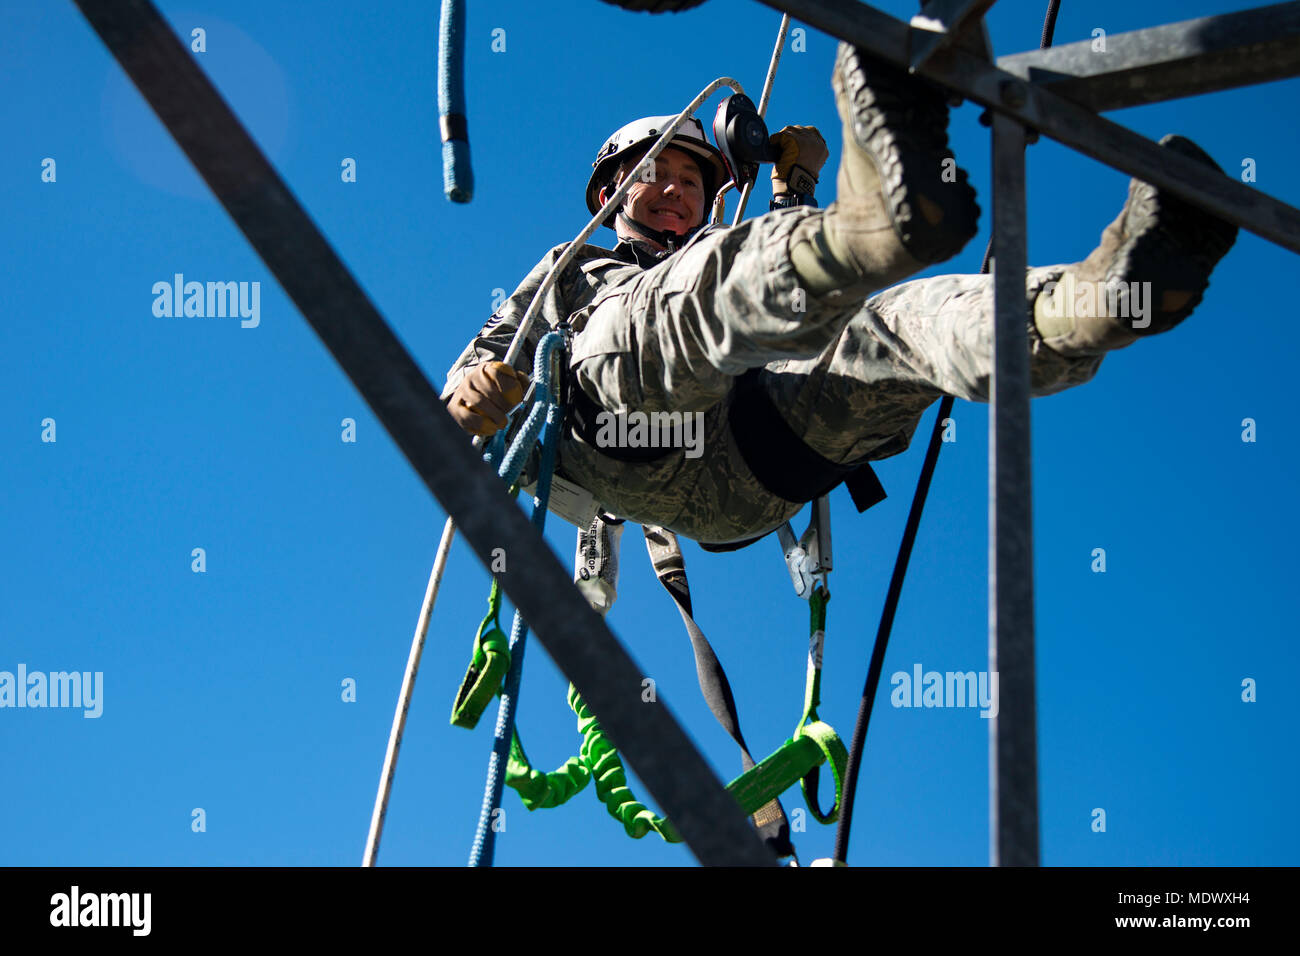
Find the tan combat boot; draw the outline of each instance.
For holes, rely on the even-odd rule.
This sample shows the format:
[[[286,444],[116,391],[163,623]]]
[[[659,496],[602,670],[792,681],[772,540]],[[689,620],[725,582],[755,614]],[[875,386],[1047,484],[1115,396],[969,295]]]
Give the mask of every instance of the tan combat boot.
[[[1134,179],[1130,184],[1127,202],[1118,217],[1104,230],[1099,246],[1082,262],[1069,267],[1057,283],[1049,284],[1035,298],[1034,323],[1048,348],[1068,357],[1096,355],[1129,345],[1141,337],[1167,332],[1186,318],[1201,301],[1213,269],[1235,242],[1237,228],[1150,184]],[[1195,144],[1181,136],[1170,135],[1161,140],[1161,145],[1219,170],[1217,164]]]
[[[959,252],[976,232],[980,211],[965,171],[958,168],[947,143],[948,108],[944,93],[929,82],[877,60],[844,42],[840,44],[832,80],[839,114],[843,123],[843,151],[837,179],[837,199],[820,215],[802,221],[791,237],[791,261],[814,295],[864,295],[892,284],[932,264],[944,261]]]

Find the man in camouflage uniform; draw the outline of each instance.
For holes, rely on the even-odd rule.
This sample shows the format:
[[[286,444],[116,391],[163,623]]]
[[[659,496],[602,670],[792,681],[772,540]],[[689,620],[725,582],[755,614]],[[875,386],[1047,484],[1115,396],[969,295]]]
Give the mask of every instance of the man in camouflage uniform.
[[[523,314],[564,246],[551,250],[499,309],[450,370],[443,396],[454,417],[472,434],[490,434],[505,424],[504,412],[518,402],[539,336],[567,318],[575,332],[570,367],[583,405],[606,412],[702,412],[705,453],[694,458],[685,448],[632,461],[574,432],[561,441],[558,474],[590,492],[601,509],[642,524],[663,526],[707,545],[755,539],[792,518],[817,489],[790,492],[749,440],[738,440],[748,407],[761,399],[780,414],[764,428],[788,428],[803,441],[799,459],[834,466],[880,459],[905,451],[925,409],[942,395],[987,402],[991,367],[992,281],[988,275],[954,275],[893,284],[958,252],[975,233],[979,211],[963,171],[953,178],[943,92],[841,44],[832,80],[845,133],[836,200],[826,210],[798,204],[732,226],[697,229],[728,169],[703,136],[678,135],[660,157],[654,181],[635,184],[615,225],[620,240],[612,251],[587,244],[549,293],[514,371],[500,363]],[[1235,240],[1236,229],[1135,180],[1123,211],[1085,262],[1028,270],[1026,324],[1034,396],[1050,394],[1092,379],[1106,351],[1175,326],[1199,303],[1213,267]],[[784,197],[798,181],[808,194],[826,155],[825,144],[811,127],[788,127],[772,139],[787,150],[773,173],[775,195]],[[587,200],[594,213],[657,136],[626,146],[613,140],[602,152]],[[1142,310],[1130,283],[1151,282],[1144,320],[1120,318]],[[1165,146],[1214,164],[1187,140],[1167,136]],[[1087,286],[1112,290],[1090,303],[1072,293]],[[619,161],[606,182],[599,181],[611,158]]]

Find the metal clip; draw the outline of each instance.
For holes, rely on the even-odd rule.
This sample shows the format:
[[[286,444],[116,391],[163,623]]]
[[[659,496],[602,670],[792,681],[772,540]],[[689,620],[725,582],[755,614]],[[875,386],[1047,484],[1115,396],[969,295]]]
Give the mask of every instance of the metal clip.
[[[789,521],[777,529],[777,534],[797,597],[807,600],[818,583],[825,587],[827,574],[832,568],[832,557],[828,498],[823,496],[814,500],[812,513],[808,527],[797,540]]]

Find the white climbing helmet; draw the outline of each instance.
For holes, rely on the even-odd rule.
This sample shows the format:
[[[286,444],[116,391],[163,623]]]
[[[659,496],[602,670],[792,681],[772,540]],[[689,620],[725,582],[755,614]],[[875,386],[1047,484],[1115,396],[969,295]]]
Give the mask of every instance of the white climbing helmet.
[[[598,196],[603,187],[612,185],[619,165],[631,154],[640,148],[651,146],[676,118],[675,114],[641,118],[625,125],[608,138],[598,153],[586,192],[588,209],[594,215],[603,206]],[[688,152],[703,160],[699,165],[704,178],[705,206],[706,216],[718,191],[730,178],[723,155],[706,139],[704,128],[698,119],[690,117],[670,141],[670,145]],[[603,224],[611,228],[615,228],[615,216],[611,215]]]

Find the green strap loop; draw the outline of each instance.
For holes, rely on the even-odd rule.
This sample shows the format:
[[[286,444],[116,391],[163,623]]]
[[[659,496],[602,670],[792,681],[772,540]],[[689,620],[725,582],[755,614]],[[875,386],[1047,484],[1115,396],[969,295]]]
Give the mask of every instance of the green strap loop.
[[[571,684],[568,697],[570,706],[578,717],[578,728],[584,738],[580,753],[581,758],[591,772],[597,795],[610,814],[622,823],[629,836],[638,840],[652,830],[669,843],[681,842],[681,838],[666,819],[659,817],[638,801],[627,786],[626,775],[616,750],[604,734],[598,721]]]
[[[556,772],[544,773],[533,770],[516,731],[512,738],[510,751],[507,763],[505,784],[518,792],[523,803],[529,811],[552,808],[565,803],[586,786],[590,778],[590,771],[579,757],[570,757]]]
[[[826,613],[830,595],[823,585],[818,584],[809,597],[810,611],[810,631],[809,654],[804,711],[795,732],[795,739],[807,737],[813,740],[831,767],[835,789],[835,799],[832,808],[825,814],[821,813],[816,800],[820,760],[799,782],[811,815],[821,824],[835,823],[839,816],[847,765],[847,750],[833,729],[820,720],[817,711],[820,701],[820,688]]]
[[[806,803],[812,815],[819,823],[828,824],[836,822],[839,818],[842,800],[843,784],[847,772],[848,752],[837,733],[824,721],[816,720],[800,727],[796,734],[796,740],[811,740],[820,751],[822,758],[817,761],[819,766],[823,759],[830,765],[835,789],[835,800],[831,809],[825,814],[820,813],[816,799],[816,786],[818,781],[817,766],[801,779],[800,783]]]
[[[509,638],[501,628],[499,620],[502,598],[498,582],[494,578],[488,600],[489,608],[475,635],[472,659],[457,694],[453,707],[450,721],[452,725],[469,729],[475,728],[485,709],[498,693],[510,663]]]

